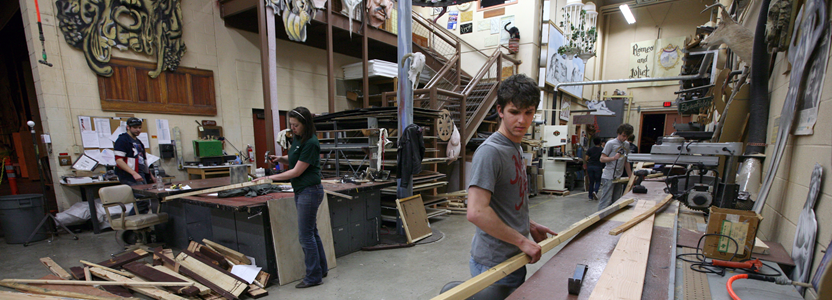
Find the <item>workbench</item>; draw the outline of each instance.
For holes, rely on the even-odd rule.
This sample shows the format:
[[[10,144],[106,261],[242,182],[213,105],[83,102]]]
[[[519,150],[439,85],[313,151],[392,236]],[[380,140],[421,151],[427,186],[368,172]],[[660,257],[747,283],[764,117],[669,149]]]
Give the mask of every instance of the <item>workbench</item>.
[[[594,224],[577,235],[570,241],[514,292],[506,299],[588,299],[592,293],[598,280],[601,276],[621,236],[610,235],[609,231],[629,220],[633,217],[634,203],[630,206]],[[712,274],[706,275],[691,271],[686,263],[676,259],[677,253],[686,253],[693,250],[682,245],[690,246],[691,240],[698,239],[699,235],[682,230],[686,226],[696,226],[687,216],[679,217],[680,202],[673,200],[663,209],[658,211],[654,222],[644,285],[641,299],[687,299],[717,299],[729,299],[724,284],[733,273],[723,277]],[[741,280],[734,283],[736,293],[744,293],[749,297],[765,295],[767,299],[802,299],[794,288],[765,282],[750,280]],[[630,192],[620,197],[659,202],[664,198],[664,181],[644,181],[642,185],[648,188],[648,194],[634,194]],[[767,242],[771,248],[771,253],[767,255],[752,255],[780,270],[778,264],[784,266],[793,265],[785,250],[777,243]],[[568,295],[567,279],[573,275],[577,264],[583,264],[588,266],[579,295]],[[699,276],[699,285],[711,286],[707,292],[695,291],[688,282],[688,290],[685,291],[685,275],[690,282],[693,277]],[[689,211],[682,205],[681,211]],[[705,218],[700,216],[702,223]]]
[[[161,209],[170,215],[167,223],[160,225],[159,233],[169,246],[180,249],[186,249],[191,240],[200,242],[206,238],[247,255],[255,258],[257,265],[263,267],[266,272],[274,275],[278,274],[271,217],[269,211],[269,201],[276,200],[294,201],[294,192],[268,194],[251,198],[243,196],[239,197],[219,198],[215,196],[199,195],[188,196],[165,202]],[[333,254],[337,256],[345,251],[358,251],[362,245],[357,246],[357,237],[378,236],[378,227],[370,227],[366,216],[371,215],[380,210],[380,189],[395,184],[394,180],[363,183],[359,185],[348,183],[322,183],[325,190],[340,193],[354,198],[348,199],[328,194],[328,207],[335,250]],[[185,181],[181,183],[194,183],[197,188],[207,188],[230,184],[230,177]],[[143,190],[147,194],[153,194],[159,199],[172,191]],[[358,229],[349,228],[349,225],[358,225]],[[349,222],[363,218],[364,222]],[[359,241],[369,241],[368,237]]]

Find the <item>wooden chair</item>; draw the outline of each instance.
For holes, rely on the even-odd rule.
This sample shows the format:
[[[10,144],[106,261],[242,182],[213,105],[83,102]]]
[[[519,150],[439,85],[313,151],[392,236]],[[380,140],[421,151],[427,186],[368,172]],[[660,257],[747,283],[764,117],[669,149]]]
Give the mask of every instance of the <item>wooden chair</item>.
[[[168,219],[168,213],[159,213],[160,207],[157,207],[156,213],[151,213],[152,209],[145,214],[139,214],[136,208],[136,201],[131,187],[127,185],[120,185],[116,186],[104,187],[99,190],[99,195],[112,229],[119,231],[133,231],[139,236],[135,244],[127,247],[127,251],[132,251],[146,245],[151,229],[154,225],[165,223]],[[119,218],[113,219],[109,210],[111,206],[119,206],[122,212]],[[129,215],[125,205],[132,203],[134,209],[137,213],[133,215]],[[121,234],[117,233],[117,237],[121,238],[126,244],[131,244],[124,240]]]

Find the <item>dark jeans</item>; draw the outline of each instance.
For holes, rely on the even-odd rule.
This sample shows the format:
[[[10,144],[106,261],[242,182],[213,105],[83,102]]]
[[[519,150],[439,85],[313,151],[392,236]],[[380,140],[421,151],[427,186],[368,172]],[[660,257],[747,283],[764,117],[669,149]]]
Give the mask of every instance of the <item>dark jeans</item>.
[[[598,192],[600,187],[601,182],[601,178],[603,171],[603,167],[597,166],[590,166],[587,168],[588,180],[589,181],[588,186],[589,190],[587,191],[591,200],[592,198],[593,192]]]
[[[318,232],[316,218],[318,209],[323,200],[324,190],[321,184],[304,188],[300,193],[295,193],[295,200],[298,216],[299,241],[305,256],[306,275],[303,281],[309,284],[318,283],[322,281],[323,273],[327,272],[328,268],[325,254],[321,239]]]
[[[136,181],[128,172],[126,175],[122,175],[119,173],[117,173],[120,182],[129,186],[142,185],[151,183],[149,174],[138,173],[143,177],[144,181],[140,182]],[[150,200],[141,200],[136,202],[136,208],[134,209],[134,213],[137,212],[142,214],[147,213],[150,206]],[[139,199],[146,198],[142,195],[134,193],[134,198]]]

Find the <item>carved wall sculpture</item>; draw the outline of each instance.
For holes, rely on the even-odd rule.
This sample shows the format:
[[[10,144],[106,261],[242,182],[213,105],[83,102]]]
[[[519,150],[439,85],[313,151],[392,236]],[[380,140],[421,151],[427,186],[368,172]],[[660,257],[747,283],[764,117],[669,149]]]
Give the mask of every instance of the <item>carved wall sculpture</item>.
[[[113,69],[109,64],[112,48],[123,50],[130,49],[134,51],[156,57],[156,69],[147,73],[150,77],[155,78],[164,70],[175,71],[186,49],[182,36],[182,15],[179,0],[56,0],[59,26],[68,44],[75,48],[83,51],[89,66],[96,74],[108,77],[113,74]]]
[[[310,23],[316,12],[314,4],[311,0],[265,0],[267,6],[272,8],[275,15],[282,16],[285,30],[290,40],[301,42],[305,42],[307,37],[306,26]]]
[[[367,0],[366,6],[369,17],[368,21],[370,25],[377,28],[383,25],[386,20],[390,18],[390,15],[394,5],[392,0]]]

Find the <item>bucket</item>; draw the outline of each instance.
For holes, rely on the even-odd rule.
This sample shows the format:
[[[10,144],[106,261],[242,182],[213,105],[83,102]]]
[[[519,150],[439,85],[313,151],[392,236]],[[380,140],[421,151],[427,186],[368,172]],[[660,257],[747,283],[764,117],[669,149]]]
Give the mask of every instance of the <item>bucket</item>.
[[[0,227],[2,227],[5,235],[5,242],[8,244],[23,244],[40,222],[44,216],[43,203],[43,194],[22,194],[20,195],[14,195],[0,196]],[[30,242],[38,241],[46,239],[46,227],[41,227],[39,231],[35,234]]]

